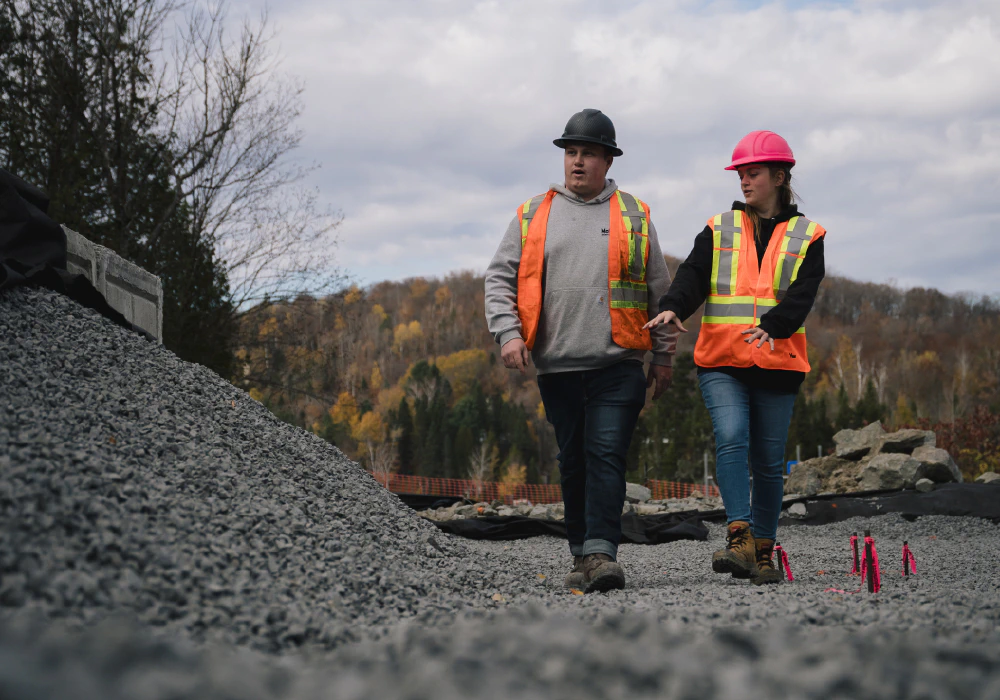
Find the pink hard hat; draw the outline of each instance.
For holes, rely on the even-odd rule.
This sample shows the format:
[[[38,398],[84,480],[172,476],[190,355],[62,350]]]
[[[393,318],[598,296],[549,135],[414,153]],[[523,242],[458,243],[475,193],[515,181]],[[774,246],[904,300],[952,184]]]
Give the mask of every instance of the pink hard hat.
[[[732,154],[732,163],[724,169],[729,170],[735,170],[741,166],[752,163],[775,162],[786,162],[792,165],[796,162],[792,151],[786,140],[774,132],[759,129],[748,134],[739,141]]]

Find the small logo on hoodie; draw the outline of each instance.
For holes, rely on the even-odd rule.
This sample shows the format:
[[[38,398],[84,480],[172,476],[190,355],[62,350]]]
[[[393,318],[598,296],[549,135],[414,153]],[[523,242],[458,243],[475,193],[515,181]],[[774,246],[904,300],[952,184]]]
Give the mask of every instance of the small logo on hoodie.
[[[601,234],[604,235],[609,235],[609,229],[607,228],[602,228],[601,230]]]

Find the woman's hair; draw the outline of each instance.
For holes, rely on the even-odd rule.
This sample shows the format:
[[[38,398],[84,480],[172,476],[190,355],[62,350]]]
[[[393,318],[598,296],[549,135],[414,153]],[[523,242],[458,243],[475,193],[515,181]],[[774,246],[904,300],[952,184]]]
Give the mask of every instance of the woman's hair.
[[[775,172],[780,171],[784,172],[785,176],[783,182],[778,188],[778,203],[782,212],[798,202],[799,197],[792,186],[792,176],[791,171],[792,165],[784,162],[766,162],[759,165],[767,167],[769,171],[769,175],[773,176]],[[755,238],[761,230],[759,216],[753,208],[748,206],[746,212],[752,222]]]

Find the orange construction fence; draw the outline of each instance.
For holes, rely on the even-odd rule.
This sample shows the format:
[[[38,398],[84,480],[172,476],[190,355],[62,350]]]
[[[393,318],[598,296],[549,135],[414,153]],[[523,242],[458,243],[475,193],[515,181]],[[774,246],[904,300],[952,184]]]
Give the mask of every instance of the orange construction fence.
[[[495,482],[429,477],[399,474],[390,474],[387,478],[381,475],[372,476],[393,493],[417,494],[434,496],[467,498],[471,500],[491,502],[497,500],[510,504],[515,500],[527,500],[534,504],[558,503],[562,501],[561,487],[557,484],[507,484]],[[719,497],[718,487],[710,484],[706,493],[705,485],[655,480],[648,480],[645,485],[652,491],[652,499],[685,498],[698,491],[707,496]]]

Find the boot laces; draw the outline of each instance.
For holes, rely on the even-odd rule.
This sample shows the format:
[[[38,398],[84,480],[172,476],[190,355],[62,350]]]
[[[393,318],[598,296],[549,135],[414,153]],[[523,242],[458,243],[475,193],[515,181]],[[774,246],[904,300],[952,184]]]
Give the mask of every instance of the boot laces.
[[[756,561],[758,569],[765,568],[775,569],[772,557],[773,549],[771,548],[762,548],[757,551]]]
[[[747,542],[749,535],[749,530],[746,528],[740,528],[727,533],[727,549],[735,549]]]

